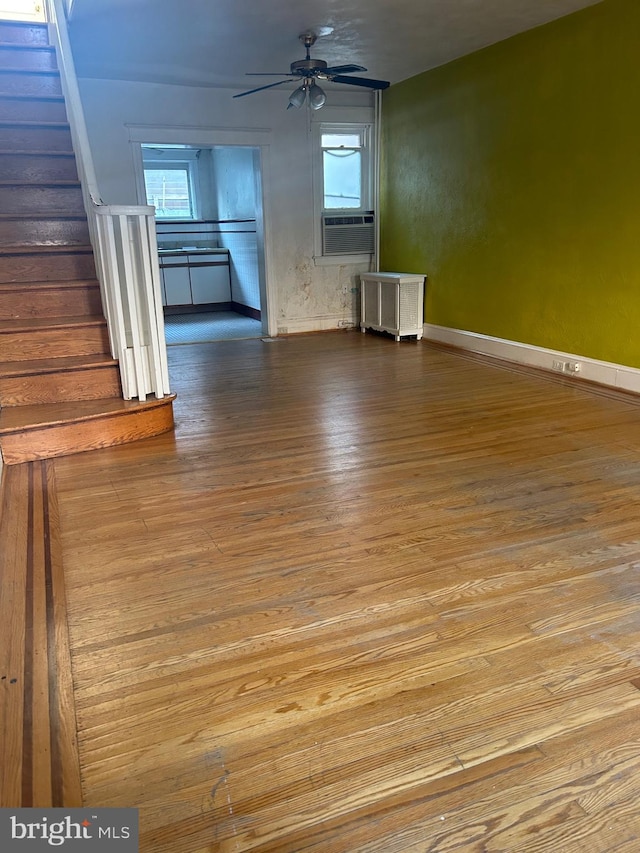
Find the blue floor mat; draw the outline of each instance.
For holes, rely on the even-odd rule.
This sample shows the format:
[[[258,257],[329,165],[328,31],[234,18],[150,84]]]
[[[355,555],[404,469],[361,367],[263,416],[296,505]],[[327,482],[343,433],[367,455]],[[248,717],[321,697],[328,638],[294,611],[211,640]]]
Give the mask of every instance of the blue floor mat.
[[[262,325],[260,321],[232,312],[213,312],[207,313],[170,315],[165,317],[165,338],[168,345],[176,345],[194,343],[204,343],[214,341],[253,338],[262,336]]]

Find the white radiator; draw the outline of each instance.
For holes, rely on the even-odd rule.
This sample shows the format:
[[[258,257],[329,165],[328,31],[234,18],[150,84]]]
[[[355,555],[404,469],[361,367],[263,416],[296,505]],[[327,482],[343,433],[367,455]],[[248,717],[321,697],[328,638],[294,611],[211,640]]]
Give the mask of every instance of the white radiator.
[[[416,274],[375,272],[361,275],[361,318],[360,327],[363,332],[368,328],[393,334],[397,342],[403,336],[415,336],[419,341],[423,334],[423,309],[425,276]]]

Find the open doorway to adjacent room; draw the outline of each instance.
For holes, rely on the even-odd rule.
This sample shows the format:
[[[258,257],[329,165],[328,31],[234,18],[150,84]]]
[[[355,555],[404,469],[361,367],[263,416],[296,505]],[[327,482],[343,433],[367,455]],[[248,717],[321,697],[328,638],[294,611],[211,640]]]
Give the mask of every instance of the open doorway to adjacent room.
[[[0,19],[6,20],[29,21],[34,21],[41,22],[45,21],[45,15],[44,0],[0,0]]]
[[[167,345],[260,337],[268,332],[265,277],[261,159],[261,148],[245,145],[210,145],[142,143],[140,147],[142,177],[144,182],[144,199],[156,208],[156,223]]]

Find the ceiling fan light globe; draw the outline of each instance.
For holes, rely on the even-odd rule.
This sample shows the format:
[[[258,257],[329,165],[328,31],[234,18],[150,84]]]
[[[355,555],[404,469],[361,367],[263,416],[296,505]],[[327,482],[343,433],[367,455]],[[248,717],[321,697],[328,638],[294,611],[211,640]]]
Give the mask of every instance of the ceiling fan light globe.
[[[295,90],[289,97],[289,104],[288,108],[293,107],[299,109],[304,104],[306,97],[307,92],[306,88],[303,84]]]
[[[326,99],[326,94],[321,88],[321,87],[314,83],[309,90],[309,103],[312,109],[317,110],[324,106]]]

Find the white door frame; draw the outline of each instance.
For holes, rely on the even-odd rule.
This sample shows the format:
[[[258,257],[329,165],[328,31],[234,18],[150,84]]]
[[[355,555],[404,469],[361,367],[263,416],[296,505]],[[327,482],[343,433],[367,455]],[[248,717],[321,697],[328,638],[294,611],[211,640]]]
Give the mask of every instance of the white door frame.
[[[234,129],[127,125],[135,175],[138,200],[140,204],[146,204],[146,195],[141,144],[180,144],[203,147],[228,146],[248,147],[259,151],[260,192],[257,199],[256,225],[258,248],[258,261],[260,276],[261,310],[263,314],[263,332],[272,337],[277,336],[277,291],[269,273],[270,268],[271,242],[268,225],[271,220],[269,206],[271,196],[270,131],[259,129],[254,130]]]

